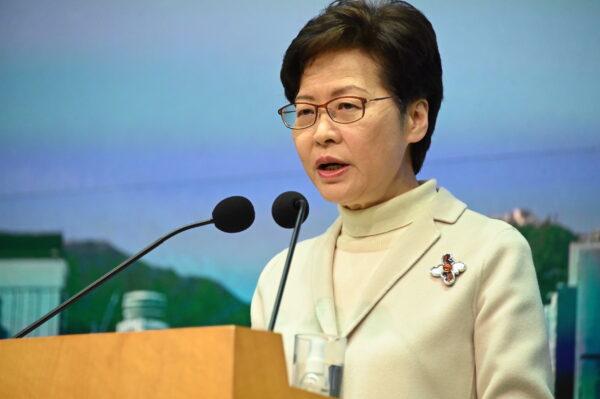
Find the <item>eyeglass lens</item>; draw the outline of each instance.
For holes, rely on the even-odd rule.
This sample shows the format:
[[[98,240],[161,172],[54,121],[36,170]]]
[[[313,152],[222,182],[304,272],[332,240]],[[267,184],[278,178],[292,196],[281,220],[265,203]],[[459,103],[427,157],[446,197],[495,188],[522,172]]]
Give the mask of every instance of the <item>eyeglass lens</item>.
[[[336,122],[341,123],[350,123],[359,120],[363,115],[363,103],[359,98],[343,97],[329,102],[326,106],[328,115]],[[316,105],[303,103],[291,104],[282,109],[281,115],[286,126],[290,128],[299,129],[310,126],[315,123],[318,114]]]

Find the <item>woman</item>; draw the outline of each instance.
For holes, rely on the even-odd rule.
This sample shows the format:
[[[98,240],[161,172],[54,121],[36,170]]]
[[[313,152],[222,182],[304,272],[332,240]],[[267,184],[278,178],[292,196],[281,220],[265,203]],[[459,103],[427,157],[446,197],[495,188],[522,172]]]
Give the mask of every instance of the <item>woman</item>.
[[[442,70],[435,34],[429,20],[408,3],[391,1],[373,5],[358,1],[336,1],[305,26],[291,44],[284,57],[281,76],[289,104],[279,111],[286,126],[292,129],[294,144],[307,174],[325,199],[338,204],[340,216],[324,234],[298,244],[275,329],[283,334],[288,368],[291,364],[294,334],[311,332],[337,335],[348,338],[342,394],[346,398],[551,398],[549,356],[541,301],[529,248],[523,237],[510,225],[473,212],[434,181],[419,182],[415,177],[422,165],[431,140],[442,97]],[[285,259],[285,251],[274,257],[262,272],[252,303],[252,327],[266,329]]]

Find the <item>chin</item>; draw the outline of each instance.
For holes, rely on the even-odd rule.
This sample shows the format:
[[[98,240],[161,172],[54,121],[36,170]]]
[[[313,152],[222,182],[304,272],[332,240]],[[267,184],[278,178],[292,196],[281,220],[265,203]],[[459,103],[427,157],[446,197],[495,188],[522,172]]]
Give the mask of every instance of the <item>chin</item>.
[[[338,187],[335,187],[335,185],[318,185],[317,188],[322,196],[325,200],[339,205],[344,206],[352,202],[351,196],[349,196],[346,190],[343,190]]]

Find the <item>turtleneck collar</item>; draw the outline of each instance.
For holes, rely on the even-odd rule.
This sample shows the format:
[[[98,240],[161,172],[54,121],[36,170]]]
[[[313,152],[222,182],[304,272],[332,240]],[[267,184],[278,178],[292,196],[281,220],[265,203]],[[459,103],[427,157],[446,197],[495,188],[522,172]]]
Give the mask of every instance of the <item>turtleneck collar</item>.
[[[421,210],[422,206],[432,200],[437,191],[436,189],[437,183],[435,179],[431,179],[423,182],[419,182],[419,186],[411,190],[380,204],[365,209],[357,210],[351,210],[338,205],[342,221],[342,229],[341,234],[353,237],[363,237],[381,234],[400,228],[409,224],[414,218],[417,213]]]

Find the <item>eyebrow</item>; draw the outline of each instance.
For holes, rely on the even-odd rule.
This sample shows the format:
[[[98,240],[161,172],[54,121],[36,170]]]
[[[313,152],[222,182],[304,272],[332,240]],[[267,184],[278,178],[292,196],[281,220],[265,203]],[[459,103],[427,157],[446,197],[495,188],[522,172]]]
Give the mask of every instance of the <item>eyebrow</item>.
[[[361,91],[365,93],[369,93],[364,89],[358,86],[351,84],[352,85],[348,85],[338,88],[337,88],[330,93],[331,98],[335,98],[335,97],[346,93],[353,90],[357,90]],[[313,101],[316,99],[312,96],[308,95],[300,95],[295,98],[296,101],[301,100],[309,100]]]

